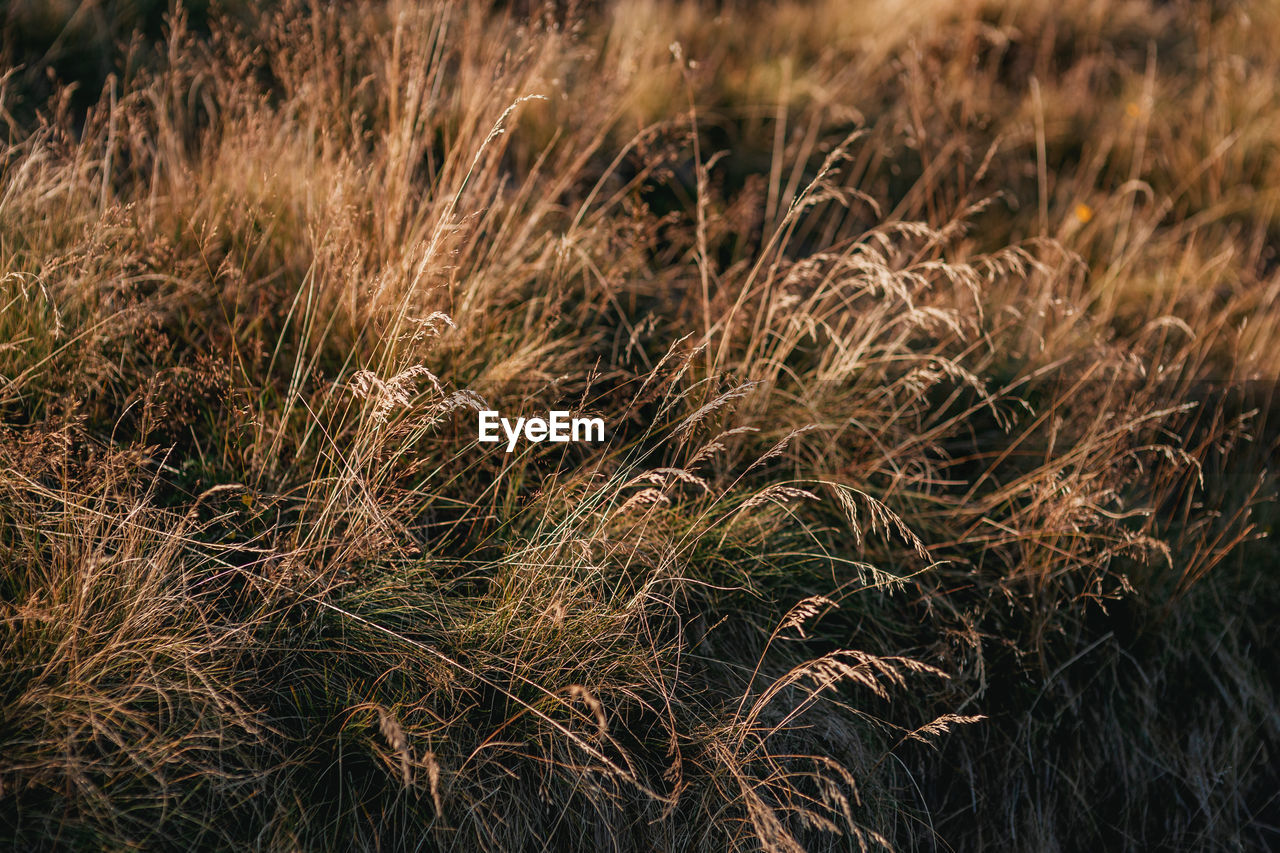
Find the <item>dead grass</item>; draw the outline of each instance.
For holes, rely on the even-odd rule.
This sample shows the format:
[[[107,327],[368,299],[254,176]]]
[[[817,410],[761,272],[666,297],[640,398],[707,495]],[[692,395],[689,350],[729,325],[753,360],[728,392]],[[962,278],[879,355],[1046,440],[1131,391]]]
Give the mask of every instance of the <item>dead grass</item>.
[[[1277,738],[1273,521],[1277,302],[1276,15],[1265,4],[977,2],[784,4],[710,9],[677,0],[523,12],[480,4],[370,2],[348,5],[298,2],[138,21],[135,46],[112,51],[100,95],[40,76],[67,54],[16,49],[13,34],[43,32],[23,5],[6,13],[8,71],[0,85],[0,609],[0,827],[19,848],[754,850],[887,849],[1265,849],[1275,842]],[[527,415],[563,407],[605,418],[607,444],[524,445],[511,455],[476,442],[476,410]]]

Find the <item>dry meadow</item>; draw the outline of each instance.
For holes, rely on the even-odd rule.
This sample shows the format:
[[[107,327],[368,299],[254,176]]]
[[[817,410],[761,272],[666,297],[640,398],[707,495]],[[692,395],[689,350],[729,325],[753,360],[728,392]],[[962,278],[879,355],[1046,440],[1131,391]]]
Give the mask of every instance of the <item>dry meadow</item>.
[[[0,13],[0,841],[13,850],[865,851],[1269,850],[1280,844],[1280,556],[1272,542],[1280,409],[1280,7],[1271,2],[989,0],[555,3],[8,1]],[[528,415],[560,409],[604,419],[603,443],[478,443],[479,410]]]

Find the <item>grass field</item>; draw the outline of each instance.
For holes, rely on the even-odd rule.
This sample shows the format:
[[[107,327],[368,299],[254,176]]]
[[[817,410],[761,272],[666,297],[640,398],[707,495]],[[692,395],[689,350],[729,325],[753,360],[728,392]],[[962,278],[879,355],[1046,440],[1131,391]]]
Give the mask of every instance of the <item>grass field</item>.
[[[1280,558],[1273,543],[1280,408],[1280,5],[1255,2],[982,0],[490,4],[380,1],[168,4],[141,0],[11,0],[0,8],[0,841],[11,850],[898,851],[1267,850],[1280,845]],[[605,421],[603,443],[479,443],[479,410],[516,418],[560,410]]]

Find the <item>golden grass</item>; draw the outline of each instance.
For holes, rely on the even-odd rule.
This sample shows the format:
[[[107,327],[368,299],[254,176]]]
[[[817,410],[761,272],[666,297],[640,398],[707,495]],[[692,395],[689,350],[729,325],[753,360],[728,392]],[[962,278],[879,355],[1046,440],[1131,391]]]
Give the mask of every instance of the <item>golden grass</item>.
[[[91,848],[746,850],[899,849],[1263,849],[1274,842],[1277,738],[1273,518],[1280,167],[1275,148],[1278,15],[1265,3],[831,2],[709,6],[673,0],[523,11],[486,3],[295,2],[164,17],[91,2],[63,12],[140,28],[132,49],[87,37],[78,18],[32,52],[47,27],[27,5],[7,12],[0,166],[0,817],[4,839],[24,849]],[[569,408],[606,419],[605,444],[522,445],[511,455],[476,442],[475,411],[489,405],[519,415]],[[73,64],[75,39],[110,71]]]

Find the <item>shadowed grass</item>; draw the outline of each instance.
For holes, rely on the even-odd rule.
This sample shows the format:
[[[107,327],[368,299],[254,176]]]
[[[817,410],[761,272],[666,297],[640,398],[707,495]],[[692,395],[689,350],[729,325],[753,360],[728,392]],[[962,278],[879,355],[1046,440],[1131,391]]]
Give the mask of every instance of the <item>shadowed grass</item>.
[[[1265,849],[1274,842],[1277,736],[1274,551],[1276,311],[1275,15],[1265,4],[974,2],[704,6],[668,0],[573,9],[371,2],[175,11],[118,52],[101,93],[73,96],[68,65],[11,50],[0,92],[0,566],[0,828],[22,849],[157,848],[536,850]],[[530,416],[558,408],[605,418],[604,444],[479,444],[477,409]],[[36,26],[15,6],[6,30]]]

